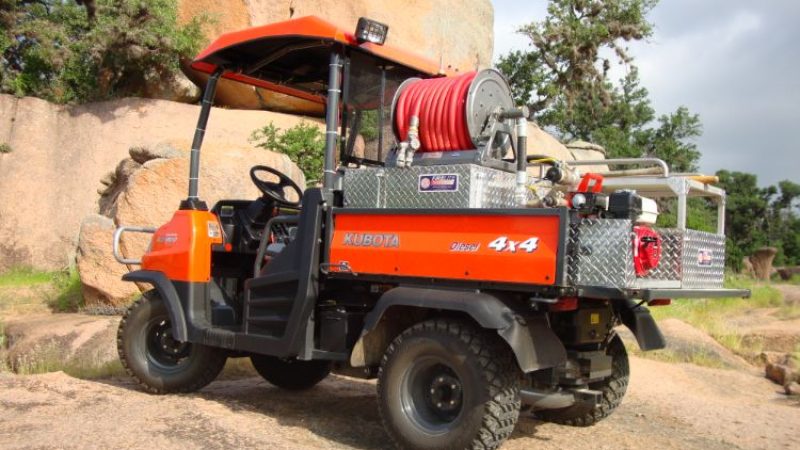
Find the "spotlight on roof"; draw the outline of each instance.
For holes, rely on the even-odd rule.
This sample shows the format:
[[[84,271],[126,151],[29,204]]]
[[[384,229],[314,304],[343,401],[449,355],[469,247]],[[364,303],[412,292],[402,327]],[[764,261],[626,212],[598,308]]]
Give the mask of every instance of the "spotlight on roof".
[[[358,21],[355,36],[359,43],[370,42],[379,45],[384,45],[388,31],[388,25],[383,24],[376,21],[361,17]]]

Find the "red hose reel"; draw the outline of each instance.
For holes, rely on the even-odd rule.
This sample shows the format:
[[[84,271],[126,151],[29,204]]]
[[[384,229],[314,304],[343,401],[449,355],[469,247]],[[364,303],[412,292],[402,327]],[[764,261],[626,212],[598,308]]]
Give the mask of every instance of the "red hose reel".
[[[401,142],[408,142],[411,117],[417,117],[419,121],[419,135],[420,147],[417,152],[443,152],[476,149],[482,132],[490,115],[498,108],[512,109],[514,105],[507,82],[503,76],[493,69],[487,69],[458,76],[427,79],[409,79],[400,86],[393,101],[392,120],[396,137]]]
[[[456,77],[420,80],[410,85],[400,93],[395,111],[395,122],[401,142],[407,140],[410,119],[413,115],[419,118],[420,152],[439,151],[449,151],[474,148],[469,135],[464,109],[469,87],[477,72],[473,72]]]

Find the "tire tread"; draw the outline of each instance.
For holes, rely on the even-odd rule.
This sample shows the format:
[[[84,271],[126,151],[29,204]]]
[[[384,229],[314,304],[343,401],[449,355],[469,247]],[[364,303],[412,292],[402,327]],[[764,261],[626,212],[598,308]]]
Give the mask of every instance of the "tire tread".
[[[516,426],[521,406],[519,391],[520,372],[513,355],[507,345],[495,334],[462,320],[439,318],[421,322],[405,330],[390,343],[382,358],[378,376],[378,392],[382,391],[383,372],[390,359],[407,338],[423,331],[439,331],[456,337],[464,343],[476,357],[488,382],[490,400],[486,404],[481,428],[468,448],[475,449],[494,449],[499,447],[512,433]],[[393,432],[387,421],[388,414],[383,402],[378,402],[380,415],[385,429],[389,431],[390,437],[397,448],[403,448],[402,442]]]
[[[209,362],[192,382],[173,389],[161,388],[149,384],[139,377],[132,369],[128,359],[124,346],[124,330],[132,313],[138,308],[143,307],[144,303],[149,301],[153,301],[154,291],[147,291],[128,307],[121,320],[117,332],[117,348],[122,365],[130,377],[134,380],[137,385],[150,394],[162,395],[172,393],[187,393],[194,392],[204,387],[216,379],[223,368],[228,357],[222,351],[209,351]]]

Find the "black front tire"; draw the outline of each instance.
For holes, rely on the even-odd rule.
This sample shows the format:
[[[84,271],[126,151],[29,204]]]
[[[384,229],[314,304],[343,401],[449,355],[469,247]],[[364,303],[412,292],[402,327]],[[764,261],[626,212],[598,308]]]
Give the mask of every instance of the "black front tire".
[[[628,356],[621,338],[616,334],[609,343],[605,352],[612,357],[612,374],[607,378],[601,381],[589,384],[590,389],[602,391],[602,397],[599,405],[593,408],[577,404],[569,407],[555,410],[536,411],[536,416],[543,420],[560,424],[581,427],[591,426],[610,415],[621,403],[626,392],[630,373]]]
[[[122,363],[129,375],[146,391],[153,394],[184,393],[197,391],[213,381],[223,369],[227,358],[226,353],[222,350],[197,344],[179,342],[172,339],[170,318],[165,304],[156,291],[149,291],[128,308],[120,323],[117,336],[117,348]]]
[[[383,357],[378,377],[379,411],[385,428],[398,447],[415,449],[466,448],[494,449],[498,447],[510,436],[516,425],[520,410],[519,381],[521,373],[510,349],[497,334],[461,320],[437,319],[420,323],[406,330],[391,343]]]
[[[296,391],[309,389],[319,383],[329,375],[331,370],[331,362],[319,360],[306,361],[282,359],[273,356],[261,355],[251,355],[251,361],[256,371],[269,383],[283,389]]]

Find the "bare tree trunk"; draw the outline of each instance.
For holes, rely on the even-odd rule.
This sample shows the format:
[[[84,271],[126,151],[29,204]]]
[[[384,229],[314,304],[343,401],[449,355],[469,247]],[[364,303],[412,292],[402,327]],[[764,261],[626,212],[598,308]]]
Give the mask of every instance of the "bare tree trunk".
[[[755,273],[757,279],[764,280],[769,280],[773,269],[772,263],[777,253],[777,249],[772,247],[764,247],[757,250],[750,256],[750,260],[753,266]]]

